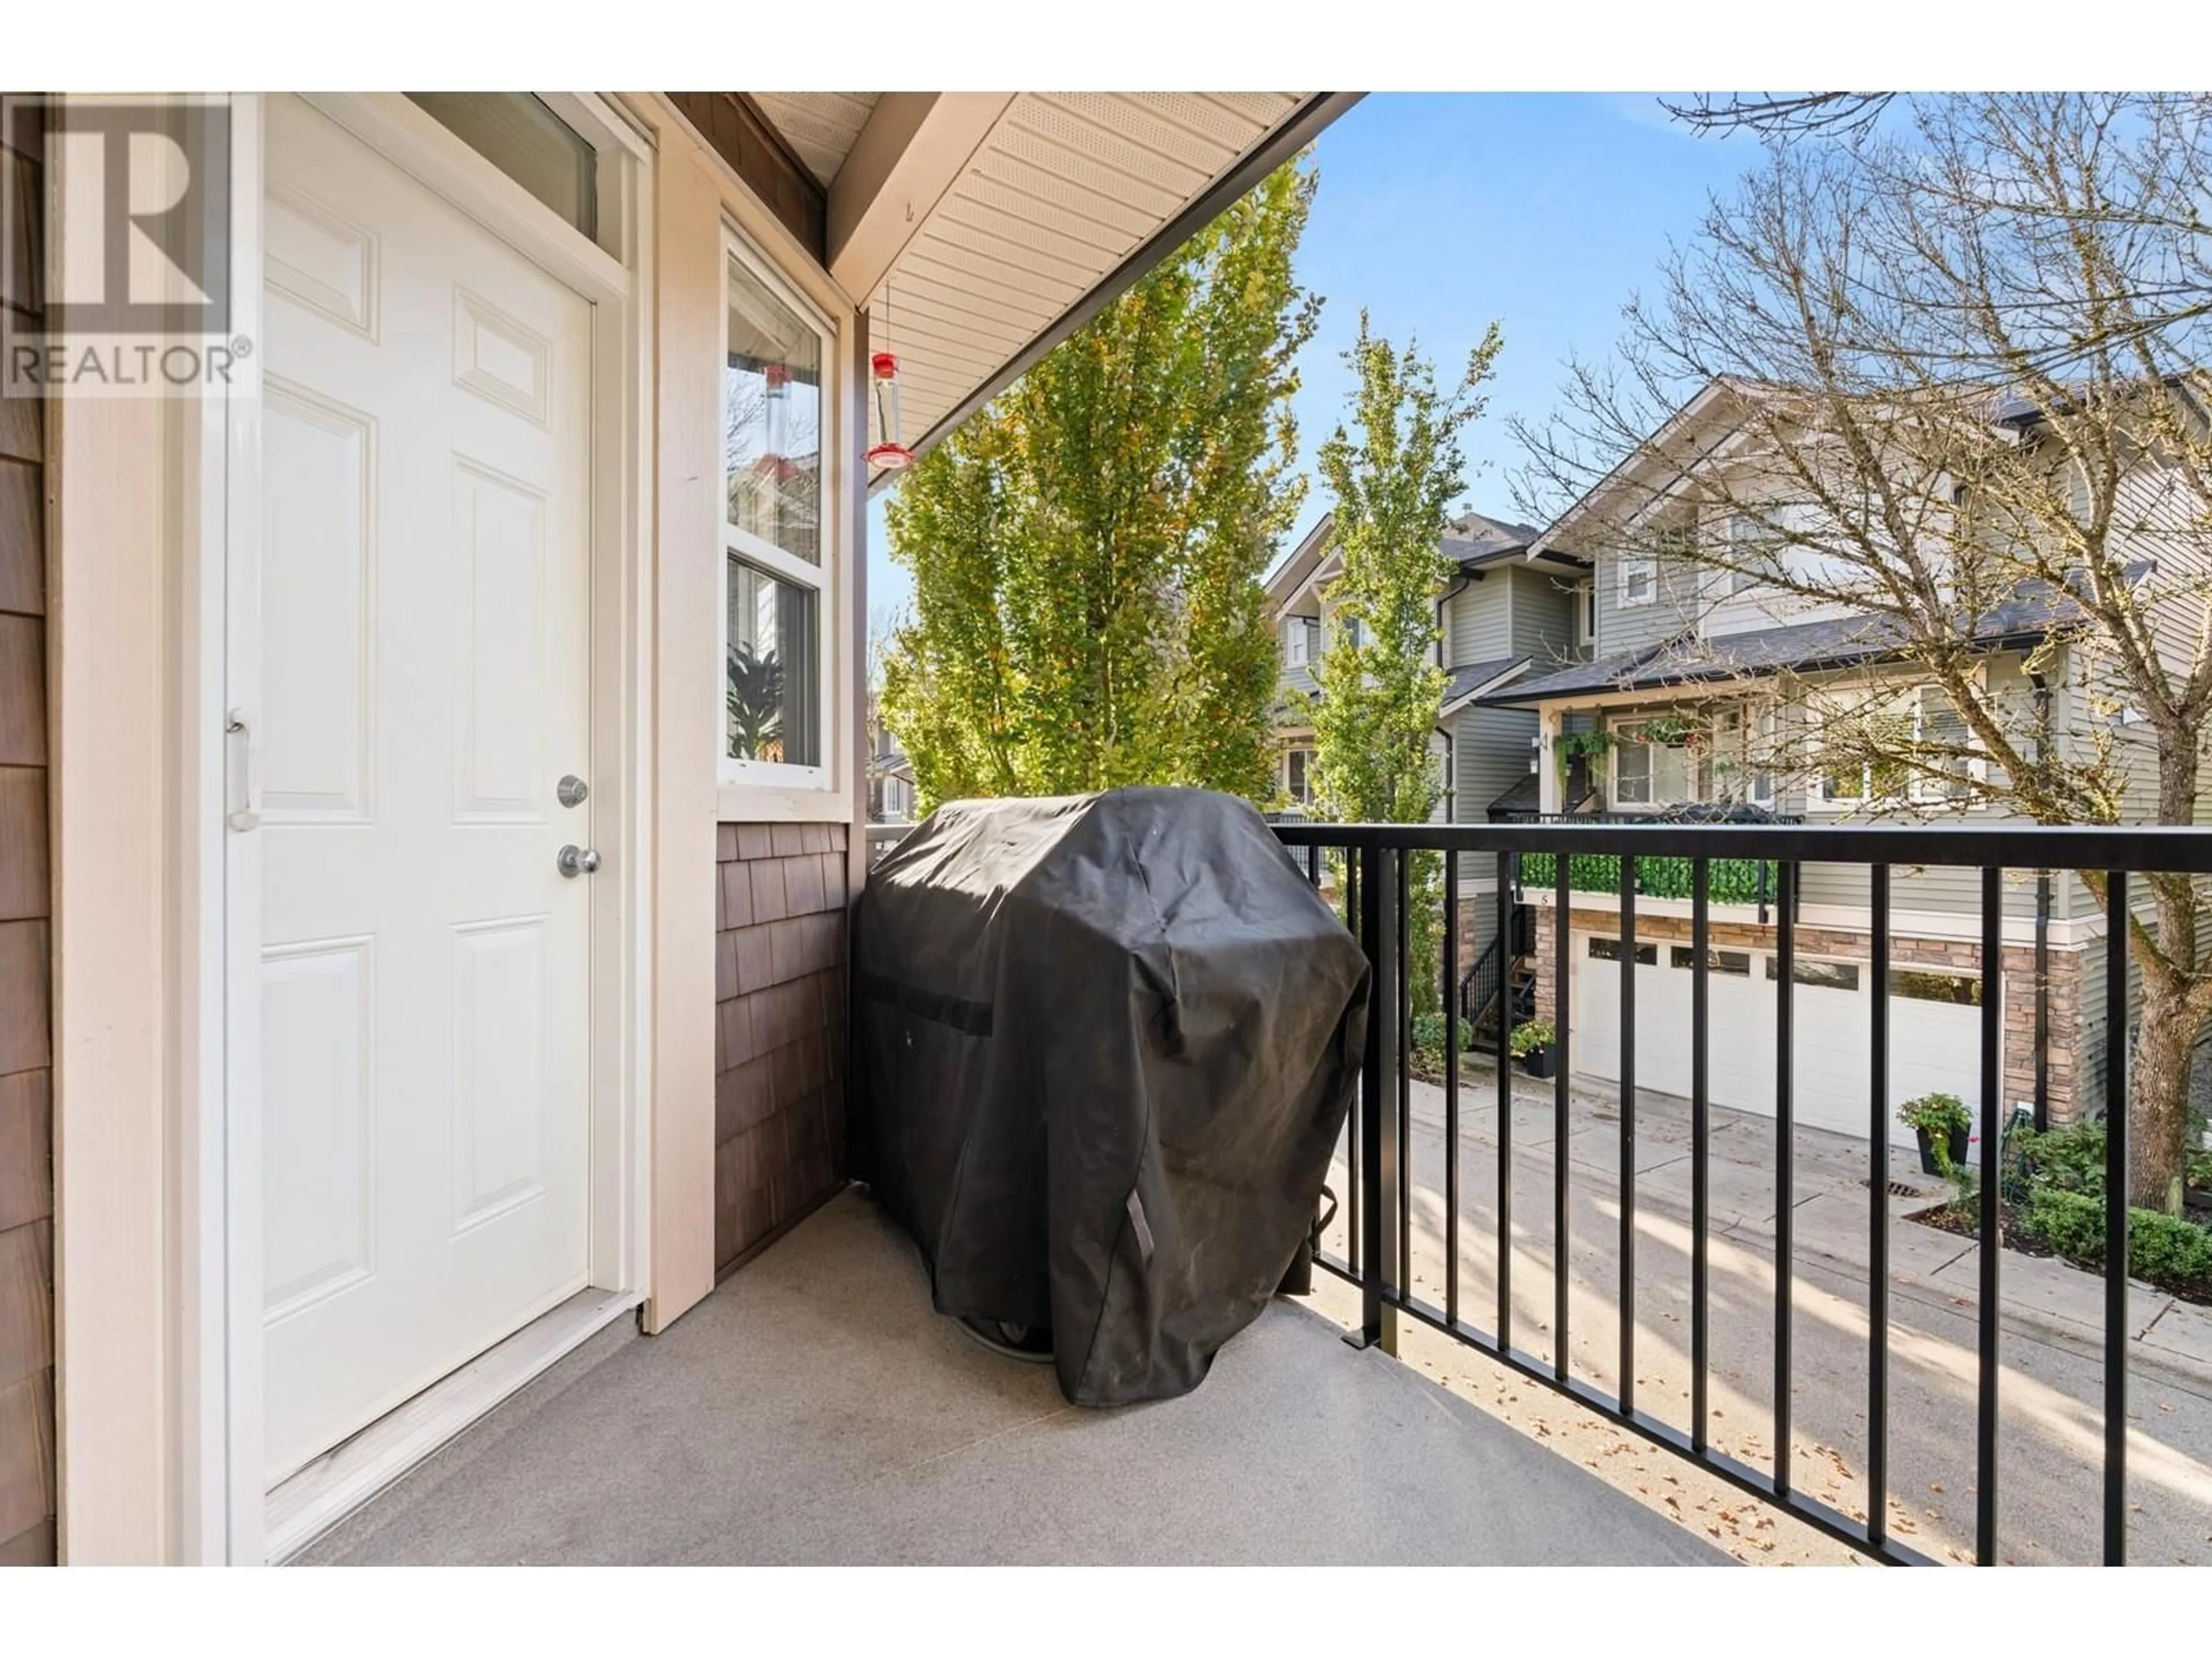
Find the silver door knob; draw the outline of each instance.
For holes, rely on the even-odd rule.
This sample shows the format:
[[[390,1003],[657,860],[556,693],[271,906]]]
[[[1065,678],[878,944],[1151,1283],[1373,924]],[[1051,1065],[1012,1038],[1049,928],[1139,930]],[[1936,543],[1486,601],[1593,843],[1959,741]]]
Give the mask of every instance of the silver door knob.
[[[600,867],[601,857],[597,849],[580,848],[571,843],[562,847],[556,856],[556,866],[562,878],[572,878],[595,872]]]

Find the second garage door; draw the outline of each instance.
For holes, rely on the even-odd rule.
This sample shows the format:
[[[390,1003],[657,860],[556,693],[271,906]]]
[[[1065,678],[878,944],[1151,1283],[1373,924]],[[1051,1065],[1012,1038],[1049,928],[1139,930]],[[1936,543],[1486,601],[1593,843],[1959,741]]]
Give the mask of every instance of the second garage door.
[[[1797,1122],[1864,1139],[1870,1129],[1870,970],[1863,962],[1800,956],[1795,966],[1793,1098]],[[1934,1090],[1952,1093],[1978,1110],[1979,983],[1973,975],[1892,968],[1890,1089],[1883,1119],[1892,1141],[1910,1146],[1913,1134],[1894,1119],[1896,1103]],[[1759,950],[1715,949],[1710,957],[1709,1090],[1715,1104],[1770,1115],[1776,1109],[1775,957]],[[1663,940],[1639,942],[1636,948],[1637,1080],[1638,1087],[1686,1097],[1691,1091],[1692,953],[1688,946]],[[1617,1083],[1620,1067],[1620,940],[1608,936],[1576,934],[1571,1059],[1576,1073]]]

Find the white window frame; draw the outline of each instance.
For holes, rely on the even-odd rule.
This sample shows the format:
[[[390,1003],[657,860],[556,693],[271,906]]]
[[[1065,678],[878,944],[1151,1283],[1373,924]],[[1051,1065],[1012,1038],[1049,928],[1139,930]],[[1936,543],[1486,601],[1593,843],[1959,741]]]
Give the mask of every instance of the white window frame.
[[[1283,787],[1285,798],[1303,805],[1310,804],[1312,797],[1312,777],[1315,750],[1311,744],[1294,743],[1285,748],[1282,771]],[[1291,763],[1294,756],[1304,756],[1304,792],[1302,795],[1293,787],[1291,781]]]
[[[1652,713],[1623,713],[1607,718],[1605,729],[1613,740],[1607,772],[1607,805],[1610,810],[1661,810],[1679,805],[1721,805],[1728,801],[1727,793],[1717,787],[1712,767],[1720,752],[1717,741],[1708,744],[1702,751],[1680,744],[1686,771],[1686,789],[1678,796],[1668,796],[1661,791],[1656,763],[1649,769],[1649,799],[1630,799],[1620,795],[1621,755],[1630,746],[1654,752],[1679,746],[1653,743],[1629,735],[1673,713],[1663,708]],[[1719,719],[1735,713],[1749,734],[1773,719],[1771,708],[1753,701],[1735,708],[1722,708],[1710,724],[1717,740]],[[1776,797],[1771,769],[1751,775],[1765,779],[1765,787],[1754,793],[1747,790],[1742,798],[1744,804],[1771,808]]]
[[[1740,510],[1729,514],[1725,527],[1730,568],[1720,572],[1723,599],[1736,599],[1767,585],[1764,578],[1744,568],[1744,548],[1757,544],[1760,533],[1757,519],[1749,512]]]
[[[1310,642],[1306,618],[1291,617],[1285,619],[1286,661],[1291,667],[1304,667],[1309,664]]]
[[[1576,583],[1575,598],[1576,617],[1576,641],[1578,647],[1590,647],[1595,646],[1597,629],[1597,582],[1593,575]]]
[[[1821,744],[1815,750],[1815,767],[1808,802],[1817,808],[1847,810],[1866,806],[1952,806],[1971,811],[1987,806],[1987,799],[1971,793],[1962,797],[1952,795],[1938,781],[1915,769],[1902,795],[1871,795],[1867,793],[1871,764],[1863,762],[1858,769],[1859,791],[1850,795],[1828,792],[1829,768],[1819,757]],[[1925,693],[1941,689],[1923,684],[1899,688],[1873,706],[1882,711],[1908,708],[1912,720],[1912,740],[1917,744],[1923,741],[1926,721]],[[1820,710],[1822,731],[1838,709],[1861,714],[1863,705],[1845,705],[1838,697],[1815,698],[1813,706]],[[1978,783],[1986,780],[1987,760],[1978,757],[1968,761],[1968,779]]]
[[[718,781],[722,785],[817,794],[836,794],[843,722],[838,668],[838,608],[842,517],[838,384],[839,336],[836,325],[789,283],[747,238],[725,220],[721,239],[725,258],[718,277],[720,297],[717,365],[714,512],[719,526],[714,742]],[[821,347],[819,454],[818,565],[803,560],[729,521],[729,485],[723,441],[728,428],[729,265],[734,259],[815,333]],[[729,641],[729,561],[733,554],[778,580],[816,594],[816,704],[820,761],[811,765],[742,759],[728,755],[727,668]]]
[[[1648,551],[1622,554],[1619,558],[1618,603],[1620,609],[1639,608],[1656,602],[1659,586],[1659,568],[1656,555]],[[1644,591],[1639,594],[1633,590],[1638,583],[1643,584]]]

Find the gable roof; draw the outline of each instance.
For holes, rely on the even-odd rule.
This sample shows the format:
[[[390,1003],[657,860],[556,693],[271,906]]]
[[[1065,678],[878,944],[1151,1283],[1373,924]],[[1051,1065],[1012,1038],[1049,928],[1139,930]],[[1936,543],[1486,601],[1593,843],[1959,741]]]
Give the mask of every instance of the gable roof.
[[[1893,617],[1861,615],[1700,638],[1689,630],[1654,646],[1521,680],[1509,689],[1479,697],[1483,703],[1519,705],[1613,691],[1625,692],[1771,674],[1785,670],[1805,672],[1872,663],[1901,656],[1905,641],[1902,626]],[[2087,619],[2073,594],[2033,580],[1980,617],[1972,631],[1972,644],[1984,651],[2028,647]],[[2151,568],[2147,562],[2128,567],[2128,580],[2138,581]]]
[[[1449,715],[1485,692],[1504,684],[1527,669],[1532,659],[1528,654],[1522,654],[1455,667],[1450,672],[1439,711],[1440,717]]]

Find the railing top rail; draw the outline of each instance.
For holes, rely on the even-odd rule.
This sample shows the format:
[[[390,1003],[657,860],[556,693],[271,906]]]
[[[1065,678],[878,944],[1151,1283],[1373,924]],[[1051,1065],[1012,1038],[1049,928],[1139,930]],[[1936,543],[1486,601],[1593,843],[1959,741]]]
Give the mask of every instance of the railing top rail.
[[[1271,826],[1285,846],[1455,851],[1472,854],[1522,852],[1761,859],[1784,862],[2035,869],[2109,869],[2212,874],[2212,830],[2181,826],[1929,825],[1654,823],[1279,823]]]

